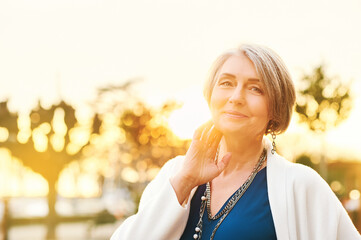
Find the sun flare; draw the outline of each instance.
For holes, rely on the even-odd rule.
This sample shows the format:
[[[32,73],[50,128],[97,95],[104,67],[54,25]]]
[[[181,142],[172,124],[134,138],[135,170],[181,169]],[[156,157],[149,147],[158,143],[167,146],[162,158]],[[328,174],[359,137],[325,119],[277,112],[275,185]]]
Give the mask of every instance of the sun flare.
[[[184,139],[191,139],[195,130],[201,125],[210,119],[210,114],[207,103],[203,98],[201,92],[195,91],[192,91],[185,93],[181,96],[183,104],[181,108],[176,110],[170,115],[169,120],[169,124],[172,130],[179,138]]]

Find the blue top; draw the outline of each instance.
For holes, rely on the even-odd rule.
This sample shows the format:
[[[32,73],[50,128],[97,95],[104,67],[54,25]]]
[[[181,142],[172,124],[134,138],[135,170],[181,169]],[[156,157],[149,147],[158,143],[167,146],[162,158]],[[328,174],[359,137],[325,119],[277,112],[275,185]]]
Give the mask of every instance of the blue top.
[[[238,201],[235,206],[221,224],[216,232],[214,236],[214,240],[235,239],[245,239],[249,240],[254,239],[265,239],[270,240],[277,239],[268,197],[266,168],[265,168],[258,172],[253,181],[242,197]],[[191,201],[190,212],[187,224],[182,236],[180,240],[192,240],[195,233],[195,228],[199,220],[199,213],[201,201],[201,196],[203,196],[206,186],[206,184],[199,186]],[[203,217],[203,223],[201,239],[210,239],[211,234],[220,218],[213,220],[209,220],[208,217],[207,209],[206,207]],[[226,202],[219,211],[223,209],[228,201],[228,199]]]

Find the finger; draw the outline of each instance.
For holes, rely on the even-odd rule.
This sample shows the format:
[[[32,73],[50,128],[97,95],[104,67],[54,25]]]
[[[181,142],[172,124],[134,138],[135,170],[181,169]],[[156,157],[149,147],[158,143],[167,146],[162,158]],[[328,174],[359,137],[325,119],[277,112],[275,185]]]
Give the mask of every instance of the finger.
[[[208,121],[204,126],[204,128],[202,132],[202,134],[200,138],[201,141],[206,141],[208,137],[209,130],[212,128],[213,124],[211,121]]]
[[[217,135],[222,135],[222,134],[216,127],[212,120],[208,122],[211,122],[211,128],[208,130],[206,138],[208,142],[210,140],[213,141],[214,139],[214,137],[220,137]]]
[[[217,148],[223,136],[223,134],[217,130],[215,128],[212,133],[207,142],[207,145],[211,148]]]
[[[193,140],[200,140],[202,133],[202,129],[198,128],[199,129],[196,129],[193,135]]]
[[[222,160],[217,162],[217,166],[219,171],[221,172],[226,168],[229,163],[232,156],[232,154],[233,153],[229,152],[227,153],[223,156]]]
[[[207,144],[209,144],[210,139],[213,129],[215,128],[213,124],[212,124],[210,128],[209,128],[207,132],[205,132],[204,138]]]
[[[209,135],[207,141],[205,145],[208,149],[208,153],[211,157],[215,157],[214,156],[218,150],[219,145],[220,141],[221,140],[223,135],[222,134],[215,126],[216,125],[213,125],[209,132]]]
[[[215,126],[212,130],[211,134],[210,135],[210,139],[213,141],[219,142],[223,135],[222,132],[220,132]]]
[[[211,145],[213,146],[208,146],[208,148],[206,150],[206,156],[205,154],[206,159],[208,162],[212,162],[212,163],[216,161],[216,157],[218,149],[218,146],[216,145]]]
[[[209,132],[207,140],[207,146],[212,147],[216,146],[217,147],[222,137],[222,133],[213,125]]]
[[[205,127],[206,129],[209,123],[207,122],[203,124],[196,129],[193,135],[193,139],[200,140],[202,136],[202,134],[205,129]]]

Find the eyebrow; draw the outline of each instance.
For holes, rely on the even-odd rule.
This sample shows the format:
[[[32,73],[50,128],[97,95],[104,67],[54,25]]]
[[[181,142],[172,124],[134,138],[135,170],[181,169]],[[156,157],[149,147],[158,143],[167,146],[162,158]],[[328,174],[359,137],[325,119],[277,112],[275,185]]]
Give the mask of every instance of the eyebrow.
[[[219,77],[219,78],[223,77],[227,76],[225,77],[229,77],[235,79],[236,79],[236,76],[232,74],[226,73],[222,73]],[[260,79],[256,78],[248,78],[248,81],[255,82],[261,82]]]

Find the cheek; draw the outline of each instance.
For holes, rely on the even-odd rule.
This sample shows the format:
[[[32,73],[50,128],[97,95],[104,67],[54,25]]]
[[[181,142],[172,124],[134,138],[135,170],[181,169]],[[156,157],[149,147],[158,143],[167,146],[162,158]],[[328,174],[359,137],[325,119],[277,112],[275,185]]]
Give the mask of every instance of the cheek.
[[[219,127],[219,120],[220,112],[223,107],[225,103],[224,104],[224,99],[218,94],[217,93],[213,93],[210,100],[209,105],[210,112],[212,117],[212,119],[214,123],[217,128]]]
[[[216,92],[218,91],[214,91],[211,97],[210,102],[210,106],[209,104],[211,112],[213,112],[217,110],[223,106],[225,102],[224,97],[223,98],[221,94],[220,94]]]
[[[218,109],[216,101],[214,101],[214,98],[211,98],[211,100],[209,104],[209,107],[211,115],[213,119],[214,121],[217,115],[217,109]]]
[[[253,101],[249,101],[249,108],[252,112],[253,115],[263,117],[267,119],[267,121],[269,116],[268,111],[268,101],[265,99],[257,99]]]

